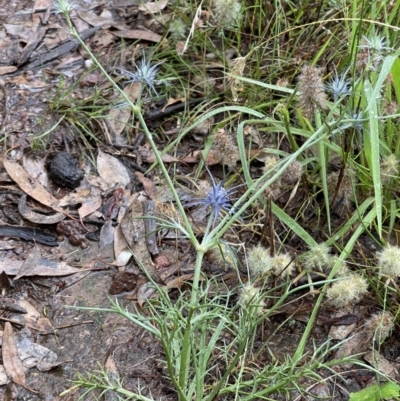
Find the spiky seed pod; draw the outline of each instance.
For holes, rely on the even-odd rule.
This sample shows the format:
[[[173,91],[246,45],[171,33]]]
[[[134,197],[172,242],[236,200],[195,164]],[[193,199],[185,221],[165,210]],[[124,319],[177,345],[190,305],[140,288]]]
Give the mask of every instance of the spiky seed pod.
[[[365,323],[365,329],[370,333],[370,337],[373,337],[378,340],[378,343],[381,344],[390,334],[394,326],[393,317],[390,313],[385,311],[372,315]]]
[[[261,277],[270,273],[272,269],[273,265],[273,260],[270,254],[269,250],[259,245],[249,250],[247,257],[247,261],[249,270],[251,277],[256,278]]]
[[[384,249],[380,252],[378,252],[378,261],[377,268],[379,269],[379,273],[392,279],[396,278],[400,276],[400,248],[389,244],[384,247]]]
[[[346,279],[333,283],[331,287],[328,290],[326,295],[329,303],[338,308],[343,307],[351,303],[354,303],[361,299],[361,298],[367,291],[368,285],[366,280],[357,274],[354,273],[349,275]]]
[[[310,271],[314,269],[318,269],[322,272],[329,267],[330,263],[330,254],[329,256],[330,248],[324,243],[320,243],[315,246],[311,247],[309,251],[302,257],[302,264],[305,269]]]
[[[298,79],[298,87],[299,91],[298,98],[298,105],[304,117],[311,121],[314,121],[314,113],[321,108],[324,109],[327,107],[327,98],[324,85],[322,79],[322,69],[313,66],[305,65],[302,69]]]
[[[295,183],[302,177],[303,173],[303,167],[301,163],[299,161],[295,160],[294,162],[289,165],[285,171],[282,176],[282,181],[283,181],[289,184],[293,184]]]
[[[215,135],[214,144],[214,149],[221,154],[221,162],[225,165],[232,169],[236,166],[236,161],[240,158],[238,149],[233,140],[232,136],[227,133],[224,129],[219,129]]]

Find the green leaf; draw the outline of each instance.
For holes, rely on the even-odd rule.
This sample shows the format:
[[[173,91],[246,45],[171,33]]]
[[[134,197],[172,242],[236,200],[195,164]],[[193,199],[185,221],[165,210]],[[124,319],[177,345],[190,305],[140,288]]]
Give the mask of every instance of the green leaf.
[[[351,393],[348,401],[374,401],[387,400],[391,398],[399,399],[400,386],[393,382],[389,381],[382,385],[378,383],[371,386],[367,387],[360,391],[356,393]]]

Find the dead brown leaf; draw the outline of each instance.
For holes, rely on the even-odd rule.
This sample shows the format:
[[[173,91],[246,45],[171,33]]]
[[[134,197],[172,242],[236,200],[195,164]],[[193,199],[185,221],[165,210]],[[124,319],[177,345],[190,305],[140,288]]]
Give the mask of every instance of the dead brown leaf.
[[[14,280],[16,280],[24,276],[29,274],[37,265],[41,257],[40,249],[36,244],[31,251],[29,253],[23,263]]]
[[[161,41],[162,37],[162,36],[150,31],[140,30],[125,30],[121,31],[118,31],[112,32],[115,36],[127,39],[144,40],[157,43]]]
[[[116,186],[125,188],[130,181],[129,175],[126,169],[122,163],[118,159],[99,150],[97,161],[97,167],[99,175],[109,186],[109,188],[118,187]]]
[[[157,190],[155,186],[153,181],[146,177],[141,173],[137,171],[136,170],[135,174],[138,179],[139,182],[143,185],[146,195],[152,200],[157,200]]]
[[[4,367],[8,377],[15,383],[19,384],[26,388],[26,380],[24,368],[22,363],[18,355],[17,347],[15,342],[13,330],[12,325],[6,321],[3,335],[2,348],[2,356]]]
[[[9,160],[3,160],[4,167],[10,176],[19,186],[24,192],[39,202],[47,206],[53,207],[57,206],[58,200],[49,193],[40,183],[37,179],[33,178],[26,172],[24,168],[17,163],[8,161]]]
[[[137,8],[144,13],[153,14],[158,13],[165,8],[168,3],[168,0],[159,0],[159,1],[143,3]]]
[[[25,273],[25,276],[32,276],[36,275],[41,276],[47,276],[52,277],[63,276],[81,272],[82,269],[75,268],[68,265],[64,262],[60,262],[58,263],[41,257],[36,267],[30,271],[29,274]],[[0,273],[4,272],[8,275],[12,275],[14,276],[18,274],[23,264],[23,261],[19,261],[8,258],[3,258],[0,262]]]

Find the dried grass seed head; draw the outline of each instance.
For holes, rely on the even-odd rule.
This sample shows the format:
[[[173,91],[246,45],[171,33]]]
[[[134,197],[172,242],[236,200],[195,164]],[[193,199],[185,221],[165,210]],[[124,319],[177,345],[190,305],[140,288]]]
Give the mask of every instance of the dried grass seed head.
[[[240,158],[238,148],[234,142],[233,137],[227,133],[223,127],[222,129],[218,129],[215,135],[213,146],[216,151],[220,154],[221,159],[221,163],[227,166],[232,170],[236,165],[237,160]]]
[[[289,184],[293,184],[295,183],[302,177],[303,173],[303,167],[301,163],[297,160],[294,161],[294,162],[289,165],[285,171],[282,176],[282,181]]]
[[[389,244],[384,247],[382,251],[377,254],[378,258],[378,262],[377,266],[379,270],[379,273],[392,279],[396,278],[400,276],[400,248],[397,246],[393,246]]]
[[[304,65],[298,78],[298,105],[304,117],[311,121],[314,121],[314,113],[321,108],[324,109],[327,107],[327,98],[322,78],[322,70],[323,69],[308,65]]]

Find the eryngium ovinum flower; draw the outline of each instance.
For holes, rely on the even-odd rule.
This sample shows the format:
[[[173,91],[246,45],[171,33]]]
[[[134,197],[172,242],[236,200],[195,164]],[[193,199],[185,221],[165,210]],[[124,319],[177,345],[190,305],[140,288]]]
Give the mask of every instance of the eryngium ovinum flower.
[[[329,253],[330,249],[325,243],[321,243],[309,248],[311,249],[308,252],[302,256],[302,265],[306,270],[310,271],[316,269],[322,272],[331,265],[331,257]]]
[[[346,77],[349,70],[346,71],[339,76],[335,67],[334,75],[326,85],[327,91],[331,93],[333,97],[334,102],[341,98],[342,98],[351,94],[351,80]]]
[[[295,267],[291,257],[285,253],[281,253],[274,256],[270,256],[270,250],[258,245],[248,251],[247,260],[250,276],[254,279],[260,278],[268,275],[269,274],[273,274],[276,276],[287,277],[291,275]]]
[[[388,44],[387,39],[374,33],[368,37],[364,36],[363,35],[357,56],[356,65],[357,69],[363,70],[367,68],[372,70],[376,70],[387,52],[393,50]]]
[[[331,286],[328,290],[326,296],[329,303],[338,308],[343,307],[351,303],[354,303],[360,300],[363,295],[367,292],[368,285],[366,280],[356,273],[352,273],[342,280],[334,283]]]
[[[396,278],[400,276],[400,248],[389,244],[384,247],[382,251],[377,254],[378,258],[378,262],[377,266],[380,274],[392,279]]]
[[[244,308],[249,310],[255,308],[257,314],[262,314],[263,308],[265,306],[260,289],[256,287],[250,283],[248,283],[240,290],[239,301],[240,305]]]
[[[154,85],[158,85],[163,84],[168,85],[168,83],[162,80],[157,80],[156,77],[157,71],[157,67],[163,63],[158,63],[152,66],[150,60],[146,61],[144,53],[140,64],[135,64],[136,68],[136,72],[133,73],[121,68],[117,68],[120,73],[130,79],[126,82],[139,82],[143,84],[148,86],[156,95],[158,95]]]
[[[228,28],[233,26],[237,24],[238,19],[241,9],[241,3],[237,0],[213,0],[213,5],[214,19],[219,26]]]
[[[325,91],[325,87],[322,80],[322,70],[323,69],[308,65],[303,66],[300,74],[298,78],[298,106],[302,113],[303,117],[307,118],[309,121],[313,121],[315,112],[321,109],[325,109],[327,106],[327,97]]]

